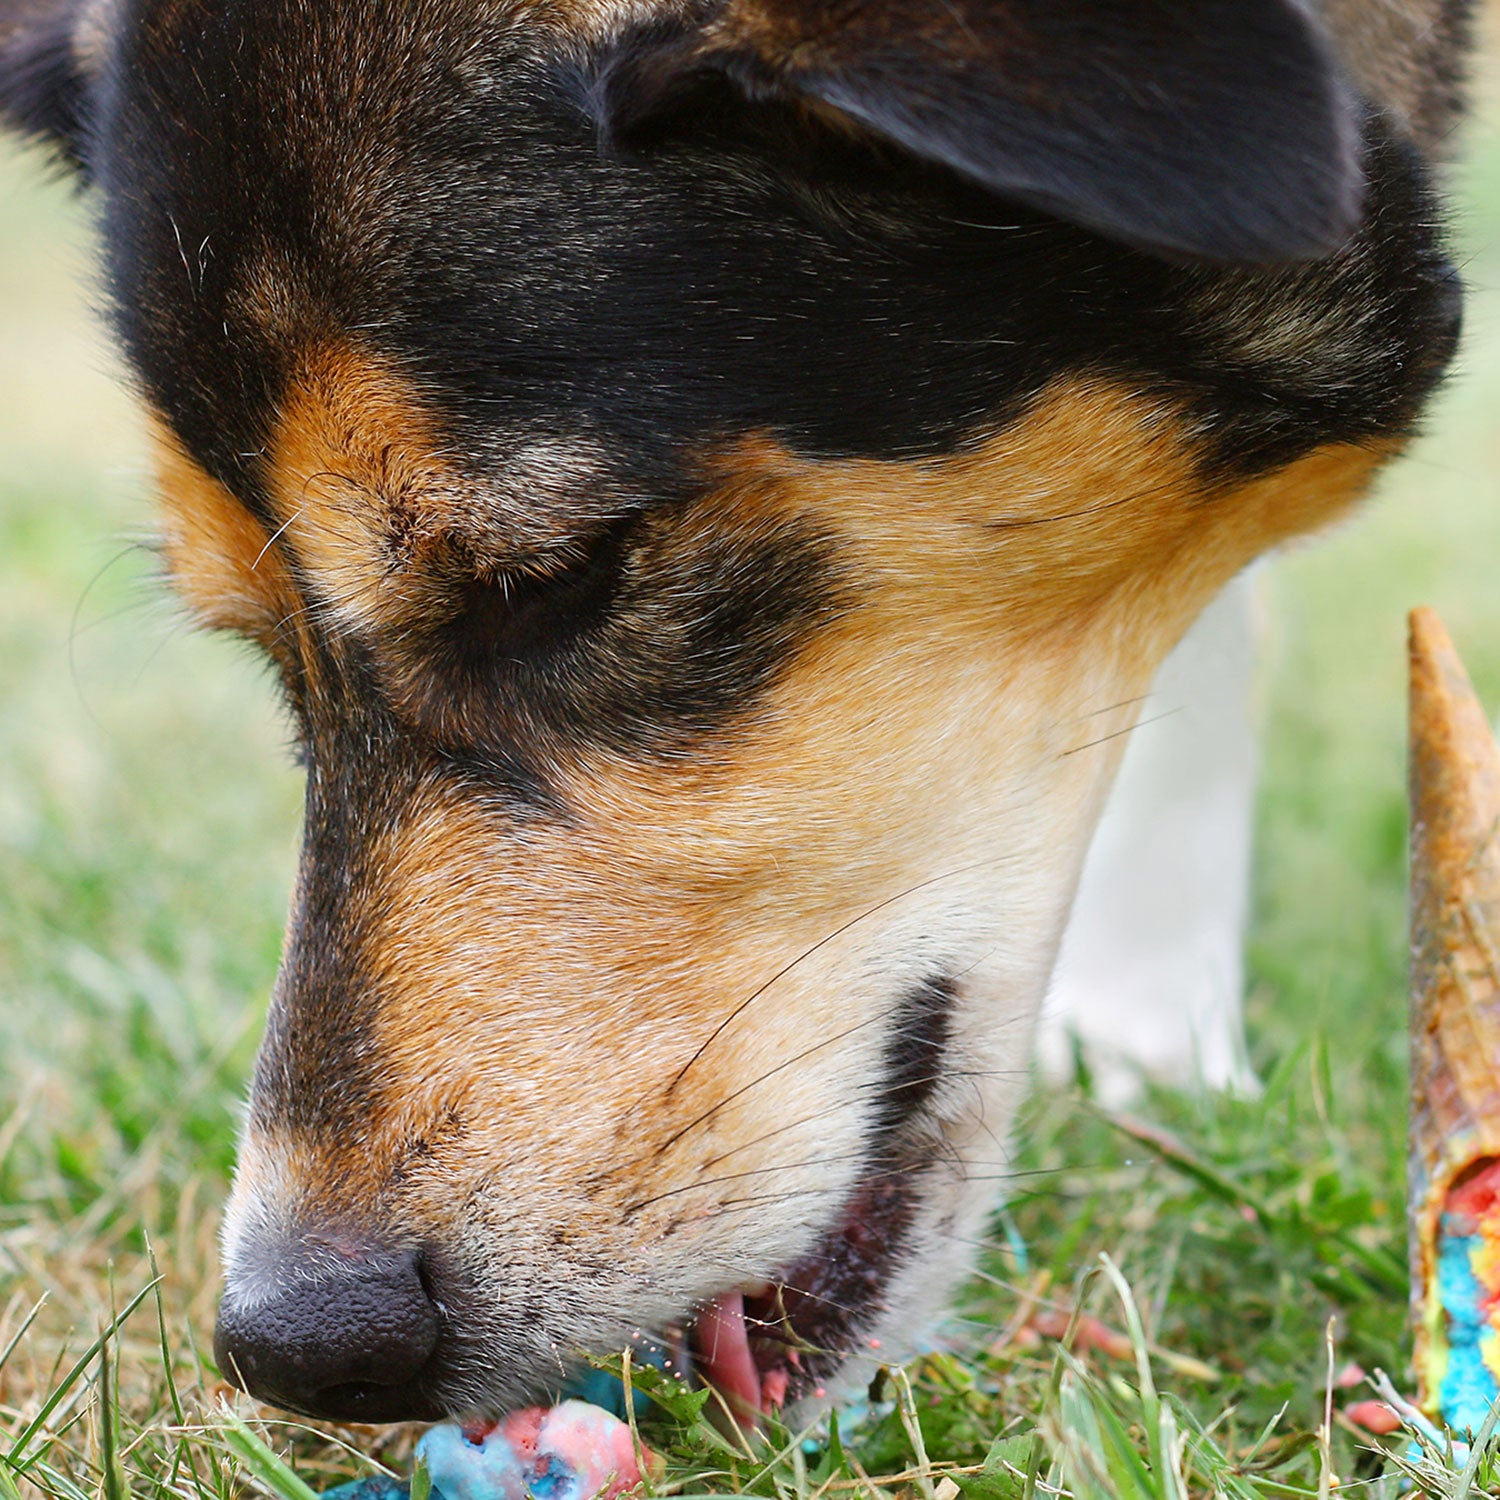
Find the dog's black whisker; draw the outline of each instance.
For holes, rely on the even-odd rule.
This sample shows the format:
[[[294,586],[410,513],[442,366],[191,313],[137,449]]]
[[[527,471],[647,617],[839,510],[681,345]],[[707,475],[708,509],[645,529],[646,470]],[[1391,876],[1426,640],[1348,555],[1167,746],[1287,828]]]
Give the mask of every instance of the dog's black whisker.
[[[842,1187],[817,1186],[791,1189],[746,1197],[722,1199],[713,1205],[711,1216],[717,1218],[729,1213],[740,1212],[759,1207],[773,1206],[809,1198],[823,1200],[838,1201],[845,1191]]]
[[[1098,717],[1148,702],[1157,695],[1155,691],[1151,691],[1115,701],[1102,707],[1088,711],[1082,716],[1084,719]]]
[[[800,1171],[817,1166],[832,1166],[865,1160],[865,1153],[812,1157],[790,1162],[778,1162],[738,1172],[708,1177],[698,1177],[689,1182],[628,1204],[621,1209],[622,1215],[629,1219],[644,1209],[671,1198],[726,1183],[748,1178]]]
[[[1145,719],[1141,719],[1120,729],[1060,752],[1058,758],[1065,758],[1109,742],[1124,736],[1129,736],[1151,724],[1161,722],[1174,716],[1183,710],[1175,707]]]
[[[670,1098],[686,1075],[730,1024],[798,966],[837,938],[846,934],[856,926],[905,898],[948,880],[1008,861],[1004,855],[959,867],[909,886],[875,903],[840,925],[787,963],[725,1016],[673,1077],[664,1096]]]
[[[987,529],[999,532],[1021,530],[1088,518],[1109,512],[1125,506],[1138,505],[1144,500],[1168,492],[1163,488],[1154,487],[1121,496],[1073,511],[1052,514],[1040,517],[1001,518],[984,522]]]
[[[884,1018],[873,1016],[822,1039],[779,1063],[717,1101],[709,1108],[670,1135],[656,1148],[659,1153],[663,1153],[675,1146],[692,1131],[702,1126],[729,1105],[762,1085],[771,1078],[820,1051],[881,1023]]]
[[[872,1027],[888,1027],[885,1016],[876,1015],[819,1041],[777,1064],[722,1098],[655,1147],[653,1154],[664,1153],[711,1119],[721,1110],[785,1070],[824,1049]],[[882,1086],[861,1086],[862,1091],[866,1088],[878,1098],[883,1093],[896,1093],[911,1083],[887,1083]],[[992,1070],[991,1076],[1003,1076],[1003,1070]],[[1017,1069],[1016,1073],[1025,1073],[1025,1069]],[[934,1075],[939,1082],[942,1075]],[[984,1076],[982,1070],[977,1076]]]
[[[801,1130],[822,1120],[843,1114],[845,1106],[841,1100],[824,1109],[781,1124],[710,1158],[700,1164],[700,1170],[708,1170],[744,1151],[752,1149],[789,1132]]]

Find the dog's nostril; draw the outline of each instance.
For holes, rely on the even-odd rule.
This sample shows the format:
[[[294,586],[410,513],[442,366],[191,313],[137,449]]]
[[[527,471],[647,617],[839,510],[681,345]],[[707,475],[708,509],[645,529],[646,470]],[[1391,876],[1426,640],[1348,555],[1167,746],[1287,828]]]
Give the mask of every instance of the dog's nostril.
[[[356,1420],[388,1420],[425,1415],[415,1381],[437,1347],[440,1317],[423,1281],[417,1251],[317,1263],[264,1299],[227,1294],[220,1308],[214,1343],[219,1370],[235,1385],[262,1400],[313,1415]]]

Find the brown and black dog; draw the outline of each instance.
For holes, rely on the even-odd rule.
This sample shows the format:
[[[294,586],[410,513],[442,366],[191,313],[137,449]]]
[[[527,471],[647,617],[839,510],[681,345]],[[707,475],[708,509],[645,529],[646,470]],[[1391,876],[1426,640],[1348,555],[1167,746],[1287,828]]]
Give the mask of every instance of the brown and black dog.
[[[491,1412],[544,1393],[579,1355],[675,1329],[731,1402],[806,1409],[911,1349],[983,1237],[1038,1005],[1096,811],[1152,671],[1209,599],[1256,554],[1341,512],[1406,440],[1454,348],[1461,296],[1443,247],[1431,165],[1454,120],[1466,19],[1462,0],[0,0],[0,111],[77,165],[97,210],[111,315],[157,432],[166,567],[201,621],[253,639],[275,663],[307,765],[302,867],[225,1227],[219,1363],[250,1391],[303,1412],[369,1420]]]

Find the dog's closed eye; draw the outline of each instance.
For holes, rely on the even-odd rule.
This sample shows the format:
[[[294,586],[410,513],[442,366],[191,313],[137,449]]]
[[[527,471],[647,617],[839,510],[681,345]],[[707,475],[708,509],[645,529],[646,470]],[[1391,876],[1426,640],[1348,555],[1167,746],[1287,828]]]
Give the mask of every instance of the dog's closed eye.
[[[589,537],[522,559],[487,568],[463,581],[454,592],[455,605],[433,640],[445,669],[464,679],[484,670],[495,657],[539,659],[575,640],[601,621],[618,595],[637,518],[628,514],[614,520]]]

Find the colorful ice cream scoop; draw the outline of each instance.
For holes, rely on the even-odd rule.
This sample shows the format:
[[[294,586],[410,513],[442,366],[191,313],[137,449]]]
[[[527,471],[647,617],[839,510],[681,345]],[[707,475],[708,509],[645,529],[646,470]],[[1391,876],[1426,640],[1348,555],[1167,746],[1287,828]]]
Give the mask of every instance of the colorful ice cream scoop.
[[[1500,1390],[1500,1160],[1482,1164],[1450,1190],[1439,1223],[1436,1270],[1437,1293],[1443,1313],[1446,1359],[1437,1393],[1439,1411],[1454,1432],[1478,1431]]]
[[[416,1449],[443,1500],[607,1500],[613,1500],[643,1482],[654,1458],[638,1446],[627,1423],[584,1401],[570,1400],[550,1408],[533,1407],[512,1413],[498,1422],[474,1426],[445,1423],[431,1428],[420,1440]]]
[[[491,1423],[440,1423],[427,1431],[416,1447],[432,1481],[433,1500],[590,1500],[597,1496],[610,1500],[637,1485],[658,1461],[648,1450],[637,1446],[627,1422],[627,1390],[621,1376],[606,1369],[583,1367],[570,1375],[555,1406],[526,1408]],[[659,1338],[641,1332],[630,1343],[630,1358],[637,1370],[646,1367],[682,1377],[691,1366],[682,1338]],[[323,1500],[409,1500],[410,1482],[383,1473],[325,1490]],[[634,1414],[640,1416],[650,1404],[638,1387],[633,1393]]]
[[[1500,749],[1446,630],[1429,609],[1411,616],[1411,725],[1410,758],[1412,920],[1411,996],[1410,1239],[1419,1403],[1458,1434],[1479,1428],[1500,1390],[1500,956]]]
[[[416,1451],[431,1480],[432,1500],[614,1500],[639,1485],[658,1464],[656,1456],[637,1444],[629,1426],[611,1413],[581,1400],[566,1400],[551,1408],[533,1407],[514,1412],[499,1421],[476,1424],[441,1423],[429,1429],[418,1442]],[[408,1500],[410,1483],[380,1474],[326,1491],[324,1500]]]

